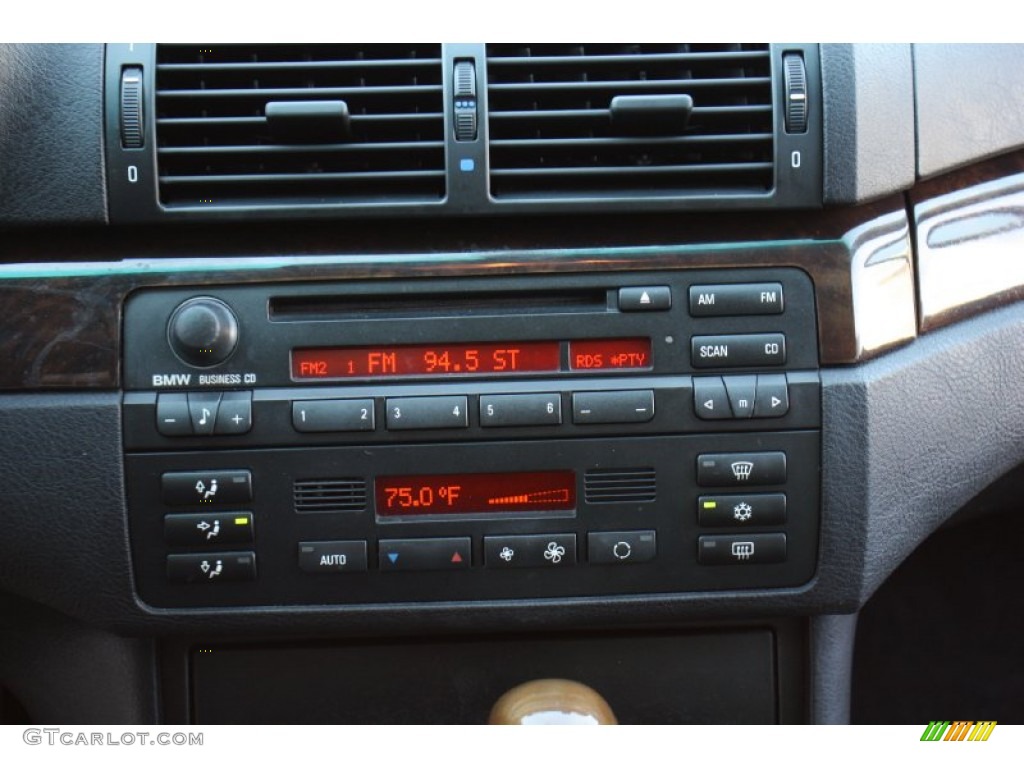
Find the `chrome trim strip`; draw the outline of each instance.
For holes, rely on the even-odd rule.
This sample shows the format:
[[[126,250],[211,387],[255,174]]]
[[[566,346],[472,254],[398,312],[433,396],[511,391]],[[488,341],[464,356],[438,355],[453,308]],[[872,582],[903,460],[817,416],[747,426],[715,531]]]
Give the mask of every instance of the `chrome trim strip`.
[[[901,211],[876,219],[850,231],[845,238],[851,255],[850,275],[853,306],[855,347],[854,360],[860,361],[912,340],[917,337],[917,322],[913,263],[909,224],[906,215]]]
[[[986,310],[1024,298],[1024,173],[959,190],[918,204],[914,210],[918,251],[918,275],[922,332],[941,327]]]

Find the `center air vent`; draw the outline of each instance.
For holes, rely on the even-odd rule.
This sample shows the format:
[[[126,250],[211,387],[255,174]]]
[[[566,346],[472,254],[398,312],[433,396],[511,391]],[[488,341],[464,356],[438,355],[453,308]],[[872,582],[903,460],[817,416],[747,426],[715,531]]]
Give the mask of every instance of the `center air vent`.
[[[753,195],[770,193],[774,184],[774,145],[770,46],[761,44],[493,44],[487,46],[491,187],[493,196],[506,199],[683,197],[730,194]]]
[[[358,478],[345,478],[347,479],[296,480],[293,487],[294,506],[296,513],[326,513],[365,512],[367,501],[367,488],[365,480]]]
[[[160,201],[166,207],[285,206],[332,204],[415,203],[438,201],[445,196],[445,154],[441,46],[437,44],[337,45],[174,45],[157,45],[156,120]]]

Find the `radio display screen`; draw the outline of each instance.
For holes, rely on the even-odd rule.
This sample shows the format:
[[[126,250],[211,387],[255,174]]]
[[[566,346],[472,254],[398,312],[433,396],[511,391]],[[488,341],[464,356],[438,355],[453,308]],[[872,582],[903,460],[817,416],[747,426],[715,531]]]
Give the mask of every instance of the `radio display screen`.
[[[626,339],[598,339],[574,340],[569,343],[569,361],[571,370],[599,370],[646,369],[651,367],[651,341],[646,338],[628,338]]]
[[[509,341],[478,343],[452,343],[293,349],[291,356],[291,373],[294,380],[336,380],[340,379],[482,375],[505,375],[593,370],[643,370],[651,368],[651,341],[646,338],[572,340],[568,342],[568,369],[562,364],[562,341]]]
[[[375,478],[375,506],[377,515],[383,517],[400,517],[418,515],[483,514],[492,513],[570,511],[576,508],[576,484],[574,471],[543,471],[535,472],[389,476]]]
[[[299,349],[292,351],[292,374],[295,379],[333,379],[379,377],[484,374],[508,374],[558,371],[560,367],[560,343],[556,341],[425,344],[370,347]]]

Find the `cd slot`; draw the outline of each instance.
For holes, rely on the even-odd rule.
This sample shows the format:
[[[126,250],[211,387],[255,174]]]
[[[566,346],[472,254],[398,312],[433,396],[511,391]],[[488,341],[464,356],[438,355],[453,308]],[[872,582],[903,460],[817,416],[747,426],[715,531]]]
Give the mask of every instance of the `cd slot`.
[[[551,291],[494,291],[469,294],[439,293],[405,295],[385,294],[272,296],[269,300],[269,319],[273,322],[298,322],[385,318],[493,316],[531,314],[539,315],[610,312],[615,305],[607,290],[602,288]]]

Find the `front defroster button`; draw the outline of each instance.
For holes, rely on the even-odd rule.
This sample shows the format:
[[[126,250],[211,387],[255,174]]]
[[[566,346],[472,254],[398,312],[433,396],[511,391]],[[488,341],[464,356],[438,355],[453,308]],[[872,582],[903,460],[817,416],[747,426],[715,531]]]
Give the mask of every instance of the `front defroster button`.
[[[787,466],[785,452],[760,452],[749,453],[700,454],[697,460],[697,482],[699,486],[709,487],[776,485],[785,483],[787,478]]]

